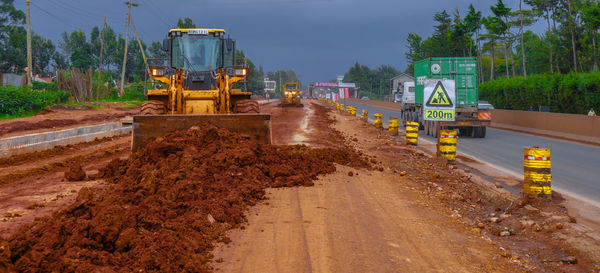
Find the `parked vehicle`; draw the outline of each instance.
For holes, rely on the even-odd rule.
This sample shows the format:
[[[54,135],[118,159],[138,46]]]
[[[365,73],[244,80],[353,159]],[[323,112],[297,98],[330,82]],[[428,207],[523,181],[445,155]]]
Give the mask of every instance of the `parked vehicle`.
[[[491,115],[488,108],[480,108],[478,98],[478,85],[477,62],[475,58],[467,57],[446,57],[444,58],[431,58],[420,61],[415,64],[415,91],[414,104],[410,104],[409,97],[407,100],[406,107],[403,100],[402,118],[404,122],[409,121],[418,121],[421,125],[427,135],[437,137],[437,130],[438,122],[425,120],[423,116],[424,92],[425,82],[429,79],[451,79],[455,81],[456,101],[456,117],[454,122],[442,122],[444,129],[458,129],[461,135],[467,135],[476,138],[484,138],[486,133],[486,128],[491,122]]]
[[[480,100],[478,103],[478,109],[495,109],[494,106],[487,101],[483,100]]]

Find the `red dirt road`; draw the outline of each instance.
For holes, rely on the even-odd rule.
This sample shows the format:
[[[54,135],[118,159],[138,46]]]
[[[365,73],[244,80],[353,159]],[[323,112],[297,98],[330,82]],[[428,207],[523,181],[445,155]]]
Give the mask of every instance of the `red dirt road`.
[[[267,200],[256,202],[263,196],[259,194],[241,205],[223,181],[244,181],[259,177],[257,184],[236,184],[235,191],[245,191],[263,183],[275,185],[311,185],[313,181],[307,177],[295,175],[294,166],[316,168],[314,158],[304,165],[296,159],[292,164],[266,170],[264,164],[226,165],[225,162],[252,158],[261,150],[247,147],[217,147],[206,145],[207,149],[224,149],[225,154],[205,152],[212,160],[178,171],[179,162],[203,162],[192,149],[181,149],[174,143],[186,139],[177,137],[172,142],[158,140],[151,153],[128,162],[120,161],[110,182],[123,186],[132,201],[147,195],[145,188],[170,192],[172,186],[177,192],[147,198],[148,209],[132,211],[144,216],[138,220],[155,223],[142,229],[113,232],[112,227],[101,225],[101,231],[139,245],[104,249],[86,249],[85,253],[96,253],[99,265],[127,263],[122,270],[147,266],[158,260],[167,262],[178,255],[185,257],[163,267],[172,269],[180,265],[202,271],[206,269],[202,263],[199,249],[186,253],[184,248],[210,249],[206,244],[220,237],[211,266],[218,272],[566,272],[594,272],[599,266],[566,244],[560,236],[571,236],[572,221],[553,201],[528,203],[532,209],[516,204],[473,182],[466,172],[447,167],[445,162],[429,158],[414,148],[395,140],[352,117],[333,112],[318,102],[304,100],[304,108],[280,108],[273,104],[263,106],[263,112],[272,113],[273,139],[276,145],[305,144],[311,147],[346,148],[354,158],[367,158],[373,165],[368,168],[357,168],[344,157],[342,165],[328,166],[327,175],[319,175],[311,187],[267,189]],[[67,207],[77,210],[73,203],[80,187],[90,187],[110,191],[105,181],[65,182],[64,173],[74,163],[81,163],[88,176],[115,158],[126,159],[130,153],[130,137],[121,137],[0,160],[0,233],[5,239],[23,225]],[[198,194],[198,184],[208,191],[200,196],[214,198],[210,206],[187,211],[199,198],[193,198],[183,205],[169,199]],[[72,266],[88,266],[94,268],[92,256],[73,259],[82,253],[70,249],[62,262]],[[193,224],[209,228],[207,233],[188,233],[191,227],[178,220],[180,208],[193,215]],[[101,212],[105,200],[85,190],[81,201],[92,210]],[[168,253],[167,244],[178,250],[176,255],[159,255],[156,259],[128,260],[137,257],[135,253],[126,253],[129,248],[137,252]],[[115,209],[130,211],[130,203],[113,203]],[[287,148],[283,146],[268,151],[297,150],[301,152],[307,147]],[[134,167],[129,174],[117,172],[126,164]],[[233,227],[242,227],[230,231],[225,238],[215,234]],[[338,162],[333,154],[315,156]],[[25,262],[41,259],[34,251]],[[283,162],[282,158],[265,156],[275,163]],[[164,161],[145,164],[162,155]],[[168,207],[155,206],[168,198]],[[78,234],[85,236],[85,229],[77,229]],[[508,237],[500,236],[501,231],[509,231]],[[32,233],[28,240],[35,241],[36,233]],[[0,267],[5,253],[0,250]],[[67,213],[63,218],[75,223]],[[277,179],[278,173],[291,174]],[[172,238],[183,238],[180,245]],[[152,242],[151,238],[170,238]],[[208,140],[219,136],[204,136]],[[177,184],[179,178],[187,184]],[[172,184],[157,183],[164,180]],[[195,183],[193,178],[204,181]],[[214,184],[205,182],[214,179]]]

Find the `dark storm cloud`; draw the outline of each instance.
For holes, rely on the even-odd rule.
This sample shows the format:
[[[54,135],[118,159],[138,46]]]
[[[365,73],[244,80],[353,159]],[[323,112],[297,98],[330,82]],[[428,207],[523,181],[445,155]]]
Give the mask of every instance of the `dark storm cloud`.
[[[447,1],[425,0],[416,1],[368,0],[210,0],[181,0],[177,1],[137,0],[140,6],[133,9],[133,16],[140,35],[146,43],[163,39],[168,31],[180,17],[191,17],[199,27],[225,28],[231,36],[238,41],[238,47],[257,63],[263,65],[266,71],[293,68],[306,81],[328,80],[345,73],[349,67],[357,61],[372,67],[383,64],[390,65],[402,70],[407,66],[404,54],[406,49],[405,42],[408,33],[415,32],[425,37],[433,32],[433,15],[445,8],[451,15],[456,8],[464,15],[470,2],[485,14],[489,14],[489,7],[496,0],[463,0]],[[62,31],[81,29],[87,32],[95,25],[101,26],[104,14],[108,22],[117,32],[124,33],[127,8],[123,0],[32,0],[32,22],[34,31],[57,41]],[[513,8],[518,8],[518,0],[506,0],[506,4]],[[17,0],[16,6],[24,10],[24,0]]]

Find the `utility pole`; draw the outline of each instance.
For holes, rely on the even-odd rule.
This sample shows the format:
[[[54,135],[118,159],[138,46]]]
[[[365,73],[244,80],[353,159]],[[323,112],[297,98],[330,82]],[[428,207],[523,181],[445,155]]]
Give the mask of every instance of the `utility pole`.
[[[101,39],[100,59],[99,60],[98,78],[98,82],[96,96],[96,100],[99,100],[99,96],[101,80],[101,74],[103,59],[103,46],[105,37],[106,21],[106,16],[104,16],[104,21]]]
[[[152,76],[145,53],[144,49],[142,45],[141,40],[138,33],[134,23],[133,19],[131,19],[131,24],[133,28],[136,35],[137,41],[141,51],[145,66],[144,81],[144,94],[147,94],[147,79],[148,75]]]
[[[27,85],[31,86],[32,84],[32,77],[33,73],[32,68],[32,42],[30,12],[30,0],[26,0],[26,12],[27,34],[27,64],[28,68],[27,73]]]
[[[127,0],[129,1],[125,3],[128,5],[128,13],[127,20],[125,44],[124,55],[122,70],[121,80],[120,87],[120,95],[122,96],[124,93],[124,87],[125,75],[127,59],[128,49],[128,45],[129,27],[131,20],[131,10],[132,6],[138,7],[138,4],[132,3],[132,0]]]

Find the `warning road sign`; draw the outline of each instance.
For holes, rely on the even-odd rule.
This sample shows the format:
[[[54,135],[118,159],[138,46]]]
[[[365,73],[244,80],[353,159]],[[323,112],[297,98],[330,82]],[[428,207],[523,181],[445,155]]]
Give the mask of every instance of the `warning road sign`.
[[[428,79],[424,85],[424,98],[428,98],[423,106],[424,119],[432,121],[455,121],[455,100],[456,96],[455,91],[455,81],[446,79],[442,80]]]
[[[426,103],[428,106],[439,107],[452,107],[453,105],[452,101],[450,99],[448,94],[443,85],[441,81],[438,81],[436,87],[435,87],[433,92],[429,98]]]

